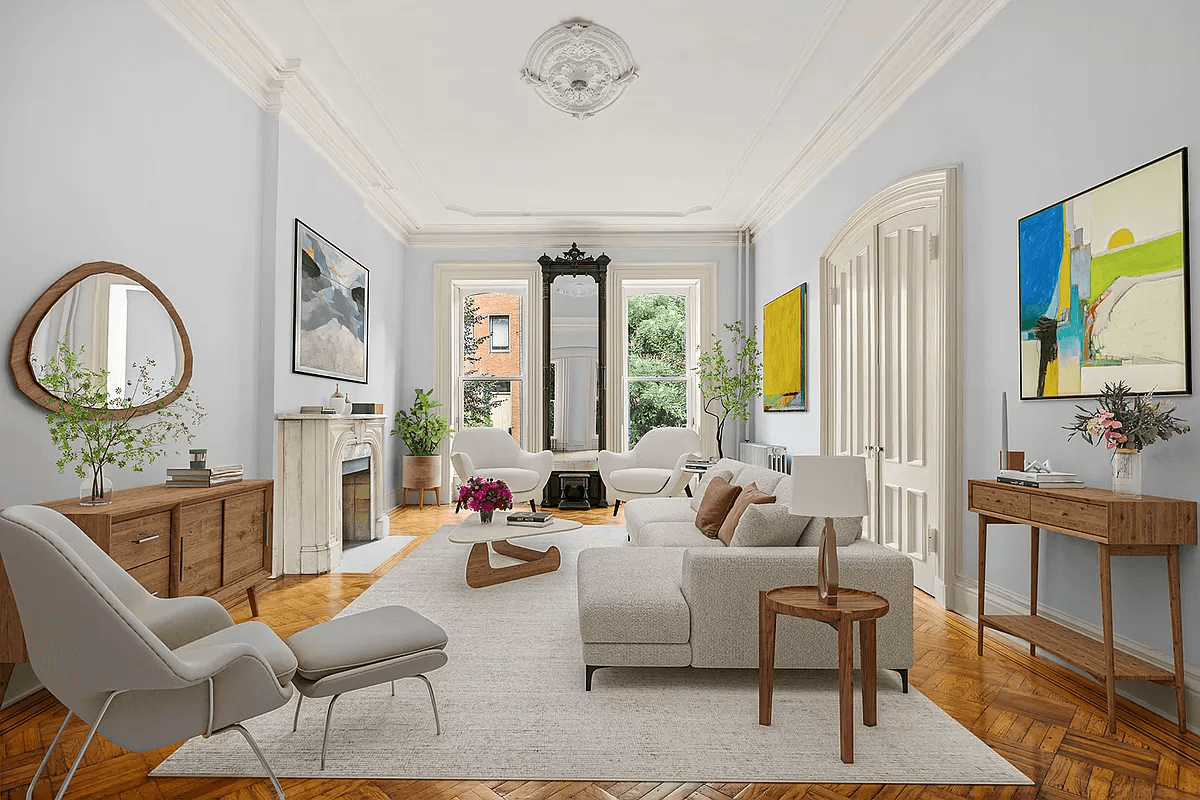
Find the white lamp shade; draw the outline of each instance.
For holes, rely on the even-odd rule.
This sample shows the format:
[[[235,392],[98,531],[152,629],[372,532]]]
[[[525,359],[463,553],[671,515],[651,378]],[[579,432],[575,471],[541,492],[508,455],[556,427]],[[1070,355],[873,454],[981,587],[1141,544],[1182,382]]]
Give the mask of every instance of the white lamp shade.
[[[817,517],[861,517],[869,512],[865,458],[856,456],[792,456],[791,463],[792,497],[790,507],[791,514]]]

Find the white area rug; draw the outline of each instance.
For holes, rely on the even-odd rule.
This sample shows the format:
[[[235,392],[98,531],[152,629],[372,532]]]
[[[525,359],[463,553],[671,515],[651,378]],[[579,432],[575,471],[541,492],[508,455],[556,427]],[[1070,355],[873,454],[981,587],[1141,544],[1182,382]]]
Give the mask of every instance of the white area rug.
[[[463,578],[469,546],[449,543],[444,526],[343,611],[344,615],[388,604],[405,604],[441,624],[449,632],[449,664],[429,675],[437,694],[444,733],[437,737],[425,687],[419,680],[400,681],[393,699],[386,684],[343,695],[333,714],[327,771],[318,771],[326,700],[304,702],[298,733],[290,732],[295,703],[246,723],[280,777],[308,777],[776,782],[1029,784],[1026,777],[914,689],[902,695],[896,673],[879,672],[878,725],[869,729],[861,725],[861,697],[856,679],[855,764],[839,760],[837,680],[836,671],[777,671],[772,727],[757,723],[757,673],[753,670],[603,668],[596,673],[592,692],[585,692],[576,604],[576,558],[583,547],[624,545],[624,528],[593,525],[577,531],[529,537],[520,544],[540,549],[555,543],[564,553],[559,571],[482,589],[468,589]],[[153,776],[261,776],[261,768],[240,737],[191,740],[154,770]]]
[[[377,539],[343,548],[343,561],[333,572],[338,573],[370,573],[414,540],[415,536],[388,535]]]

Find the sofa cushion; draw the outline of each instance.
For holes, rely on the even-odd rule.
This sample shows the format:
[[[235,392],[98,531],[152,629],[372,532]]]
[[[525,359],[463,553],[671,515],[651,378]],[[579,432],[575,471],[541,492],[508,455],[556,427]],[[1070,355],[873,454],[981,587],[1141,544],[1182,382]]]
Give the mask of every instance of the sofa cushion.
[[[479,471],[479,477],[498,479],[504,481],[511,491],[515,493],[532,491],[536,490],[543,480],[537,471],[511,467],[504,468],[489,468]]]
[[[636,498],[623,504],[625,524],[632,534],[644,526],[658,522],[694,522],[695,514],[686,497],[666,498]]]
[[[639,467],[629,469],[615,470],[609,474],[609,484],[611,488],[617,491],[641,494],[653,494],[663,489],[673,474],[673,470],[669,469]]]
[[[861,537],[863,529],[863,518],[859,517],[851,518],[834,518],[834,530],[837,547],[843,547],[848,546]],[[824,524],[825,517],[813,517],[807,525],[796,544],[803,547],[815,547],[819,546]]]
[[[676,644],[689,642],[690,633],[690,611],[679,587],[684,548],[648,548],[604,547],[585,549],[579,553],[577,567],[578,605],[581,638],[586,643],[655,643]]]
[[[708,546],[725,547],[724,543],[717,539],[711,539],[703,535],[690,520],[685,522],[661,522],[648,524],[639,531],[635,542],[638,547],[701,547]]]
[[[716,539],[723,523],[742,491],[742,487],[729,484],[724,478],[717,476],[710,481],[706,489],[698,511],[695,517],[695,526],[702,534],[711,539]]]
[[[722,478],[728,483],[733,483],[733,471],[725,469],[719,469],[714,467],[709,469],[707,472],[700,476],[696,489],[690,499],[690,506],[693,512],[699,511],[700,504],[707,489],[712,480],[718,477]]]
[[[780,472],[756,465],[746,464],[736,475],[732,482],[745,487],[753,483],[760,491],[770,494],[774,494],[777,487],[786,480],[790,484],[791,477]]]
[[[743,488],[721,527],[718,536],[721,541],[727,545],[731,542],[737,526],[747,507],[752,504],[775,503],[775,497],[760,490],[753,482]]]
[[[746,508],[734,531],[730,544],[731,547],[790,547],[796,545],[811,517],[792,515],[789,507],[777,500],[774,504],[752,504]]]

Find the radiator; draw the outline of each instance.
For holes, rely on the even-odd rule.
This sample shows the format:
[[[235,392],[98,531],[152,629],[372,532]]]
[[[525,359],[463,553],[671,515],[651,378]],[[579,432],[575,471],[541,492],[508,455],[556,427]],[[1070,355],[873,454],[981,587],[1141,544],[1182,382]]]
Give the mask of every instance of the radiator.
[[[742,442],[739,447],[739,460],[751,464],[763,467],[784,473],[790,473],[790,460],[788,456],[786,447],[758,442]]]

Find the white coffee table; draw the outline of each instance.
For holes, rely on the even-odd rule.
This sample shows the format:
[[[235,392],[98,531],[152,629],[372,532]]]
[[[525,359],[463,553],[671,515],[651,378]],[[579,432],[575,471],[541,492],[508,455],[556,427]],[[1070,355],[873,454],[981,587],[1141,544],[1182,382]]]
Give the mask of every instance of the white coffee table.
[[[472,588],[479,588],[557,570],[561,564],[560,550],[552,545],[544,552],[512,544],[506,540],[551,533],[558,533],[582,528],[582,524],[574,520],[556,519],[546,527],[529,527],[506,524],[507,512],[496,512],[492,524],[480,524],[478,513],[473,513],[453,529],[449,536],[450,542],[472,544],[466,567],[466,584]],[[489,546],[498,554],[520,560],[525,563],[497,568],[490,563]]]

